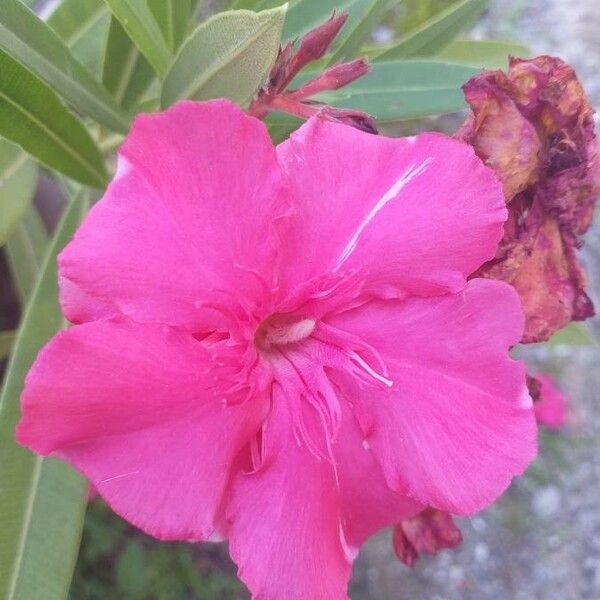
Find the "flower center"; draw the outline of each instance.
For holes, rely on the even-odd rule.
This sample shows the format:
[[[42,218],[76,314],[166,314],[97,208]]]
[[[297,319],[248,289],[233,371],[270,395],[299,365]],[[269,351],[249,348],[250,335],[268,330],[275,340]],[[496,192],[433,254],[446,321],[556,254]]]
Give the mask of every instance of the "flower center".
[[[273,349],[275,347],[298,343],[311,335],[316,326],[316,319],[307,317],[301,317],[285,313],[274,313],[261,322],[256,331],[254,338],[255,345],[261,350],[266,351]]]

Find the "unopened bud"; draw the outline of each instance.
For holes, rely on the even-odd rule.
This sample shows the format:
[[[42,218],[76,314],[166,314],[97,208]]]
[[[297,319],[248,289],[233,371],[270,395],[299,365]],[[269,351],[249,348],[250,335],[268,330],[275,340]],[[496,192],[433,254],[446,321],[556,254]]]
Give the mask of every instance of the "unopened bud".
[[[332,90],[336,90],[349,84],[368,73],[371,68],[365,58],[359,58],[352,61],[331,66],[314,78],[290,94],[292,97],[299,99],[309,97],[324,91]]]
[[[344,25],[348,17],[348,13],[343,12],[338,14],[333,13],[329,20],[309,32],[301,39],[296,53],[290,62],[289,71],[292,78],[305,66],[309,63],[318,60],[323,57]]]

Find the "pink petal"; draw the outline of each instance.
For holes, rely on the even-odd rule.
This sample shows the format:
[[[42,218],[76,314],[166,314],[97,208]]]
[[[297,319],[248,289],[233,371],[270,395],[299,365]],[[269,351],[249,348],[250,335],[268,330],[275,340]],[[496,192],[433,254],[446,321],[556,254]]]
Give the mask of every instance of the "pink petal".
[[[402,297],[408,293],[427,294],[460,289],[468,275],[493,256],[502,232],[506,211],[501,185],[491,170],[487,169],[469,146],[438,134],[423,134],[414,138],[394,139],[366,134],[353,128],[315,118],[310,121],[277,148],[280,163],[288,179],[296,203],[286,240],[283,278],[289,285],[331,272],[366,268],[369,275],[366,287],[382,296]]]
[[[535,414],[537,422],[552,430],[560,430],[566,423],[568,416],[568,404],[566,396],[558,387],[552,376],[546,373],[535,374],[541,385],[539,399],[534,405]]]
[[[319,460],[294,438],[291,413],[285,396],[277,386],[274,393],[273,408],[264,436],[263,462],[259,469],[252,473],[238,475],[232,486],[232,494],[226,516],[230,522],[230,554],[239,567],[239,577],[249,586],[254,600],[346,600],[351,558],[344,542],[334,470],[331,464],[323,460]]]
[[[119,170],[103,199],[95,206],[72,242],[61,255],[62,301],[68,317],[75,323],[121,312],[140,320],[204,327],[199,307],[209,293],[225,289],[246,297],[254,297],[261,284],[254,271],[271,280],[274,239],[271,233],[273,220],[283,211],[279,169],[273,147],[265,127],[261,122],[245,115],[240,108],[223,99],[204,103],[182,102],[163,113],[138,116],[120,152]]]
[[[388,390],[361,389],[338,375],[348,397],[357,396],[357,414],[374,454],[382,466],[390,487],[425,504],[459,514],[475,512],[493,501],[508,485],[513,476],[522,472],[536,454],[536,430],[530,398],[527,393],[523,365],[508,358],[508,348],[520,339],[523,323],[518,297],[511,287],[503,283],[476,279],[471,281],[461,294],[403,301],[374,302],[331,319],[335,326],[358,335],[380,352],[389,369],[389,378],[395,382]]]
[[[348,543],[357,549],[373,534],[385,527],[414,516],[426,507],[417,502],[393,491],[387,485],[382,469],[373,456],[369,445],[361,431],[349,407],[343,402],[343,421],[337,439],[333,446],[333,451],[337,466],[340,500],[342,512],[343,526]]]
[[[206,539],[211,535],[233,463],[243,446],[258,428],[265,415],[265,404],[259,400],[237,407],[224,407],[220,399],[214,398],[208,371],[209,357],[193,337],[183,331],[155,324],[136,324],[124,319],[83,324],[59,334],[43,349],[28,376],[22,401],[23,415],[17,431],[19,442],[44,455],[51,454],[68,461],[85,475],[117,513],[152,535],[164,539]]]

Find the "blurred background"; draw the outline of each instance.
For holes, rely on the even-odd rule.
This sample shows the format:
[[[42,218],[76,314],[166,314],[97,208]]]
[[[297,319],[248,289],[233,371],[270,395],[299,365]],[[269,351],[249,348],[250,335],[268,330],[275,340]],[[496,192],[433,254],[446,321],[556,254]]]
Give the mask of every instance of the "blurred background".
[[[600,318],[585,323],[596,343],[584,338],[524,349],[521,354],[535,370],[553,372],[572,403],[568,426],[559,433],[541,432],[539,459],[492,508],[477,516],[458,520],[464,536],[464,543],[456,549],[441,552],[438,556],[421,558],[413,570],[403,566],[393,554],[390,532],[383,532],[366,543],[355,566],[351,590],[353,600],[586,600],[600,600],[600,354],[597,343],[600,338]],[[131,600],[241,600],[249,597],[237,578],[225,546],[158,543],[127,525],[96,498],[89,503],[80,555],[70,593],[72,600],[126,599]],[[515,39],[529,46],[532,54],[556,54],[574,66],[595,106],[600,108],[600,1],[592,0],[538,0],[491,0],[488,9],[469,34],[482,39]],[[399,10],[389,14],[384,24],[374,32],[373,42],[385,43],[450,4],[448,0],[405,0]],[[12,285],[4,254],[0,255],[0,331],[15,329],[19,320],[18,289]],[[594,302],[600,307],[600,218],[588,234],[583,252]],[[50,230],[59,212],[62,198],[56,190],[42,182],[35,201]],[[406,128],[453,130],[463,117],[448,117],[409,124]]]

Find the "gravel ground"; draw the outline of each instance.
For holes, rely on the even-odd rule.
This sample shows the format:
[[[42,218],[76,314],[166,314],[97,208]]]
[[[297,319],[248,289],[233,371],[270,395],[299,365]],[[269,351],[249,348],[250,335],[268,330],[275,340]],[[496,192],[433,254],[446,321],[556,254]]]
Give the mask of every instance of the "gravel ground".
[[[524,476],[491,508],[477,516],[460,521],[465,540],[459,549],[444,552],[433,558],[423,558],[413,571],[399,563],[392,553],[390,531],[375,537],[364,547],[355,569],[352,598],[359,600],[600,600],[600,401],[600,353],[597,346],[559,347],[529,347],[526,353],[528,361],[538,369],[554,372],[571,399],[572,411],[569,425],[563,433],[541,435],[540,457]],[[595,0],[508,0],[493,0],[487,17],[476,27],[475,34],[483,37],[518,38],[530,46],[534,54],[546,53],[561,56],[575,67],[595,105],[600,108],[600,3]],[[596,305],[600,307],[600,217],[586,239],[584,254]],[[600,318],[587,321],[598,340],[600,336]]]

